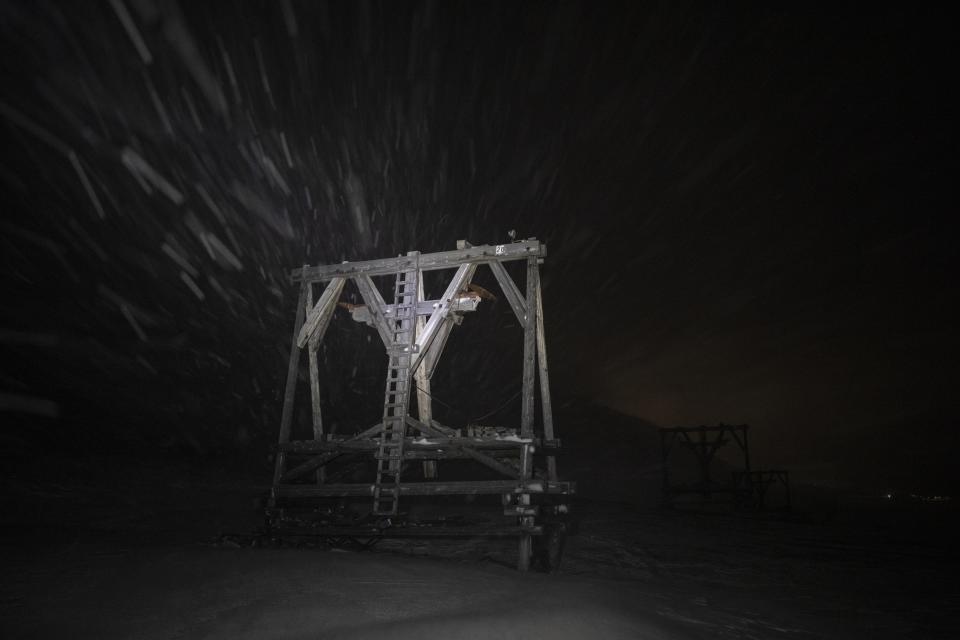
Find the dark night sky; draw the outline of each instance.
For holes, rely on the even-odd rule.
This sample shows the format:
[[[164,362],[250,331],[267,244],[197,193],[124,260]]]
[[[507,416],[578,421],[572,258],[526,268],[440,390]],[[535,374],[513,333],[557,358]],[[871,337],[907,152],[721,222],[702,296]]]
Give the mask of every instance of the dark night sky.
[[[457,238],[501,243],[510,229],[546,240],[551,250],[544,278],[552,368],[559,404],[579,395],[659,425],[750,422],[762,462],[792,465],[803,478],[851,482],[851,467],[868,484],[956,486],[947,453],[957,442],[955,250],[949,220],[954,105],[949,88],[950,35],[944,17],[911,9],[867,14],[857,11],[549,4],[173,3],[129,0],[97,3],[2,2],[2,187],[6,199],[0,232],[4,301],[0,317],[0,388],[6,445],[28,450],[43,433],[94,444],[151,442],[210,450],[261,446],[274,436],[296,291],[283,278],[292,266],[452,248]],[[520,371],[503,370],[501,349],[513,349],[507,305],[498,303],[472,337],[459,337],[471,371],[440,373],[444,393],[478,416]],[[328,401],[349,400],[380,374],[381,362],[362,349],[357,372],[331,385]],[[330,359],[354,357],[346,341],[331,346]]]

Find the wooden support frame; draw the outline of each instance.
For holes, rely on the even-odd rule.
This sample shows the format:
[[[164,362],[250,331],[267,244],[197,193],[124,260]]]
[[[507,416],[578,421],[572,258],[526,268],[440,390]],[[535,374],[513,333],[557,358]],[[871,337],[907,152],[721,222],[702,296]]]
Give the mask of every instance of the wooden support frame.
[[[370,482],[330,483],[327,478],[341,478],[364,459],[383,459],[382,422],[347,438],[327,436],[324,431],[317,352],[331,324],[346,282],[353,280],[366,308],[346,305],[354,319],[374,327],[389,353],[398,354],[398,321],[393,314],[414,314],[413,337],[402,348],[412,376],[406,382],[417,395],[418,418],[409,415],[407,406],[400,409],[407,434],[402,432],[391,459],[400,475],[410,462],[422,466],[424,482],[397,480],[396,496],[467,495],[498,494],[511,497],[503,513],[513,521],[499,529],[520,537],[518,569],[529,569],[533,545],[531,537],[544,532],[538,521],[541,512],[533,497],[548,495],[561,500],[575,491],[574,484],[557,479],[555,454],[561,443],[555,437],[547,358],[540,267],[546,255],[546,246],[534,239],[506,244],[473,246],[461,241],[455,251],[421,254],[413,252],[395,258],[318,266],[305,265],[290,274],[300,286],[269,508],[271,514],[280,514],[304,500],[373,496],[381,485]],[[481,298],[465,291],[478,267],[488,264],[523,332],[521,408],[516,437],[460,437],[461,431],[439,424],[433,417],[430,381],[454,326],[460,324],[463,312],[475,309]],[[300,351],[307,351],[310,392],[312,440],[291,440]],[[437,479],[437,461],[469,461],[500,480],[481,479],[444,482]],[[416,284],[416,295],[390,305],[372,278],[412,273],[400,278]],[[456,269],[440,297],[428,300],[423,284],[423,273],[442,269]],[[503,263],[521,261],[526,275],[523,294]],[[403,399],[391,383],[387,384],[386,408]],[[316,302],[313,285],[327,283]],[[296,502],[278,509],[278,500]],[[541,406],[539,425],[536,404],[539,394]],[[396,290],[398,300],[402,289],[398,278]]]
[[[425,254],[421,254],[417,263],[421,270],[428,271],[457,267],[463,264],[479,264],[527,259],[531,257],[543,258],[547,256],[546,246],[535,239],[499,245],[478,245],[452,251]],[[391,275],[404,270],[409,270],[414,263],[407,255],[394,258],[320,266],[306,266],[291,271],[291,279],[295,282],[307,281],[316,282],[329,280],[335,277],[352,277],[362,274],[369,276]]]
[[[789,511],[792,507],[792,495],[789,478],[789,471],[782,469],[765,469],[761,470],[755,470],[733,471],[733,478],[737,507],[762,511],[770,509],[776,509]],[[768,496],[770,489],[777,486],[781,487],[783,493],[779,504],[772,507],[768,502]]]
[[[536,314],[537,307],[536,300],[539,289],[539,270],[536,258],[529,258],[527,262],[526,306],[527,313],[524,324],[522,395],[521,437],[529,437],[533,435],[534,419],[534,388],[536,372],[536,335],[537,331]]]
[[[731,442],[736,444],[742,456],[743,472],[750,473],[750,463],[748,437],[749,425],[719,425],[713,426],[683,427],[660,428],[662,464],[662,498],[664,506],[673,506],[677,496],[684,494],[699,494],[704,501],[712,500],[716,494],[727,494],[735,497],[736,490],[733,482],[716,482],[711,475],[711,465],[718,451]],[[691,484],[679,484],[672,481],[670,471],[670,462],[675,449],[678,445],[692,452],[698,464],[698,479]]]

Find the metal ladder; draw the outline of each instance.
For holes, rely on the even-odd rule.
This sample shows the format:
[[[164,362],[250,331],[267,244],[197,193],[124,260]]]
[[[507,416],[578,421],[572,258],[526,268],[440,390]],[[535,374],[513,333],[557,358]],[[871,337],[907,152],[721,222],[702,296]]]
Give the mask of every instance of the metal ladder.
[[[388,363],[382,431],[376,456],[377,469],[372,514],[377,515],[396,515],[398,511],[401,472],[412,375],[410,367],[414,353],[416,333],[415,327],[419,270],[415,268],[397,274],[393,310],[389,311],[388,320],[392,335],[392,343],[388,351]]]

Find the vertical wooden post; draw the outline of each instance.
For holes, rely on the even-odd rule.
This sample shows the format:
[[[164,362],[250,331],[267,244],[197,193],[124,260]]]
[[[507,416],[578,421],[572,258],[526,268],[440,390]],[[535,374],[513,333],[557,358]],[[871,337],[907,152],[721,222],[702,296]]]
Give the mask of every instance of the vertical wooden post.
[[[305,279],[302,283],[296,308],[296,317],[291,346],[285,389],[278,443],[283,444],[289,442],[292,427],[294,400],[296,389],[300,349],[297,344],[299,333],[304,322],[306,311],[306,301],[310,284]],[[285,452],[278,451],[275,462],[275,468],[270,503],[271,508],[276,505],[276,491],[285,466]]]
[[[317,355],[318,343],[315,337],[311,337],[308,346],[308,364],[310,381],[312,417],[313,434],[314,440],[321,440],[323,435],[322,412],[320,398],[318,367]],[[307,285],[307,294],[306,311],[309,312],[313,307],[313,298],[312,285]]]
[[[544,438],[548,440],[554,439],[554,429],[547,357],[542,298],[542,292],[538,279],[538,283],[536,295],[537,307],[536,311],[537,337],[537,349],[539,369]],[[552,481],[557,480],[556,459],[554,455],[547,455],[547,463],[548,479]]]
[[[309,369],[313,435],[314,440],[318,441],[323,439],[323,429],[319,382],[317,353],[319,340],[316,333],[308,342],[308,369]],[[308,315],[312,311],[314,306],[313,285],[307,283],[307,291],[305,311]],[[324,483],[325,475],[325,467],[319,467],[316,472],[316,480],[318,484]]]
[[[430,380],[427,374],[427,359],[423,358],[420,365],[414,372],[414,379],[416,386],[419,421],[428,426],[432,425],[432,408]],[[426,479],[437,479],[437,460],[424,460],[422,464],[423,474]],[[421,271],[418,278],[416,302],[421,302],[425,300],[425,295],[423,281],[423,272]],[[418,339],[424,330],[426,323],[425,317],[417,315],[416,320],[416,338]]]
[[[534,433],[537,330],[537,298],[539,286],[539,274],[537,258],[528,258],[527,265],[526,290],[526,315],[524,329],[524,338],[522,396],[521,436],[525,438],[533,437]],[[530,534],[522,533],[519,540],[518,557],[518,571],[525,572],[529,570],[532,551],[532,538]],[[524,444],[522,449],[520,474],[521,480],[528,480],[532,475],[532,445]],[[530,506],[530,494],[520,494],[518,498],[518,506]],[[521,526],[532,524],[532,518],[523,515],[520,519]]]
[[[518,571],[525,572],[529,570],[532,553],[532,535],[527,533],[521,533],[518,548]],[[520,477],[521,481],[529,480],[532,475],[532,462],[533,444],[523,444],[520,460]],[[531,505],[530,495],[525,493],[519,495],[517,501],[518,506],[522,507]],[[529,526],[534,524],[533,517],[524,515],[519,518],[521,526]]]
[[[524,333],[522,396],[521,436],[525,438],[533,437],[535,412],[534,405],[536,366],[537,300],[537,293],[539,285],[537,257],[527,259],[526,306],[527,312]]]

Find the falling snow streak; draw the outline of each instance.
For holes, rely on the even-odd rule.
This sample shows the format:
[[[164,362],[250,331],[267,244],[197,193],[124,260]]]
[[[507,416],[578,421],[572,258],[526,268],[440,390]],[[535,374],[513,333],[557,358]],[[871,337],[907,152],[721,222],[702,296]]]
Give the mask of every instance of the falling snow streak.
[[[920,411],[921,398],[950,396],[936,366],[954,338],[940,323],[953,291],[950,237],[928,213],[944,210],[933,200],[950,128],[936,71],[911,60],[940,60],[941,39],[912,36],[907,22],[879,10],[873,17],[775,13],[751,17],[675,7],[507,4],[467,11],[455,3],[210,3],[140,0],[76,3],[0,3],[0,27],[7,49],[0,127],[7,156],[0,178],[10,197],[0,227],[3,272],[18,302],[4,308],[5,329],[79,336],[103,346],[78,359],[25,361],[13,370],[50,370],[64,388],[93,401],[143,406],[138,375],[196,389],[187,412],[231,418],[230,391],[250,392],[249,371],[259,372],[265,416],[276,408],[275,371],[282,371],[296,290],[286,280],[289,267],[451,248],[456,240],[503,243],[508,230],[546,240],[551,253],[543,275],[549,336],[565,345],[550,362],[574,387],[659,422],[717,420],[735,405],[757,407],[757,420],[799,430],[791,406],[821,403],[832,410],[834,428],[868,404],[877,420],[907,412],[893,397]],[[464,357],[472,375],[438,370],[444,384],[470,389],[461,402],[478,404],[510,375],[502,355],[514,347],[510,315],[492,304],[493,330],[476,327],[462,346],[483,345],[482,353]],[[330,383],[330,396],[347,405],[383,371],[375,353],[346,347],[346,342],[366,343],[362,326],[327,344],[329,362],[357,361],[357,375]],[[187,351],[227,360],[236,380],[208,377]],[[889,48],[878,47],[869,33],[890,33]],[[885,393],[903,377],[911,393]],[[819,363],[833,359],[844,373],[824,371]],[[887,360],[871,351],[877,343],[891,351]],[[50,300],[69,311],[51,315]],[[17,384],[42,386],[40,375]],[[610,313],[611,297],[625,308]]]
[[[119,19],[145,65],[151,64],[153,58],[138,28],[134,22],[132,17],[121,0],[109,0],[110,4],[116,13]]]
[[[130,148],[124,148],[121,154],[121,161],[134,175],[143,186],[145,180],[151,184],[178,206],[184,199],[182,193],[178,190],[138,154]]]

